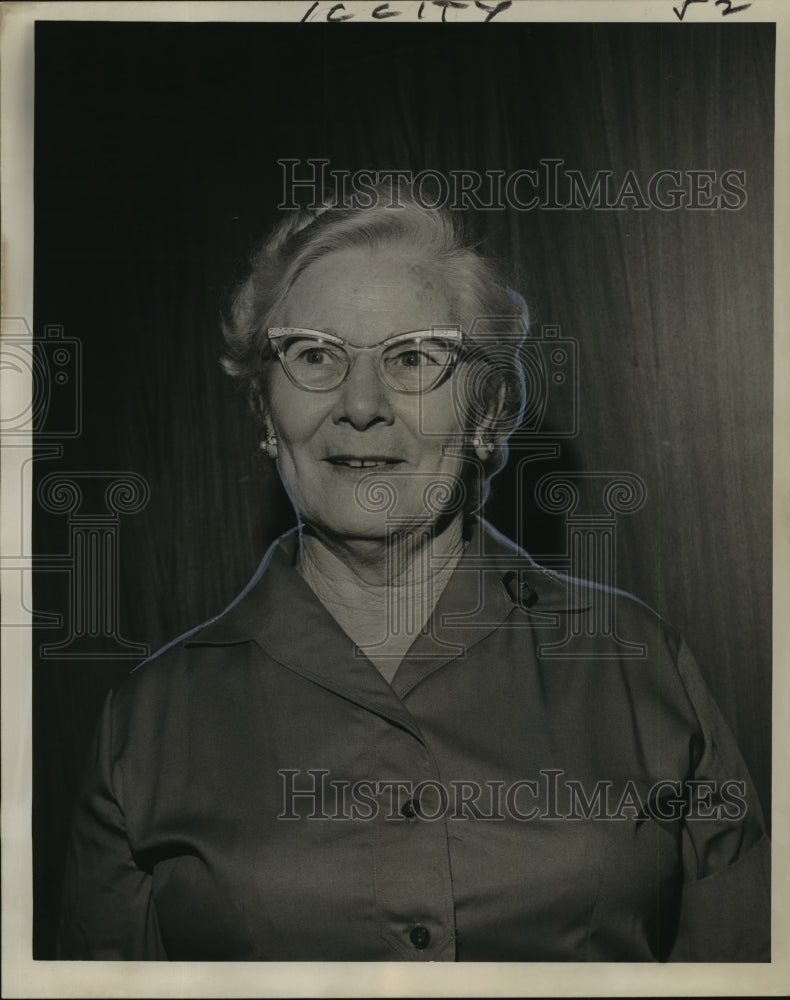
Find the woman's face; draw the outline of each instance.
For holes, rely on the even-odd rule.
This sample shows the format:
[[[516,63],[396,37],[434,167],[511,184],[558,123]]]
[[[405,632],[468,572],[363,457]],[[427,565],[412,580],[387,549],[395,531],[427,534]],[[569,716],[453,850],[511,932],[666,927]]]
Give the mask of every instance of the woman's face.
[[[462,460],[444,453],[446,444],[460,452],[463,429],[453,403],[453,378],[422,395],[398,393],[380,381],[374,350],[358,354],[345,381],[335,389],[323,392],[307,391],[291,383],[279,361],[272,362],[268,383],[267,421],[277,438],[280,474],[303,521],[320,531],[346,539],[383,539],[393,528],[425,526],[438,520],[437,502],[426,505],[424,491],[432,484],[448,486],[458,480]],[[310,266],[300,275],[284,301],[278,324],[334,334],[359,347],[374,345],[395,334],[452,323],[449,301],[440,283],[410,262],[404,248],[384,246],[370,251],[351,249],[332,252]]]

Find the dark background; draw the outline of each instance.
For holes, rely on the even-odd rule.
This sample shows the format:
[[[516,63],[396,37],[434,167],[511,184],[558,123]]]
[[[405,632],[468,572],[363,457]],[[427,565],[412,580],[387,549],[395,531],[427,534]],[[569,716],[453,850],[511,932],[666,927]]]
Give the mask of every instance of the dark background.
[[[579,431],[553,460],[530,463],[534,477],[557,470],[626,471],[642,477],[649,495],[642,510],[617,520],[617,584],[643,598],[683,632],[742,748],[766,810],[770,797],[772,307],[773,25],[413,25],[135,24],[39,22],[36,27],[35,333],[54,323],[82,344],[82,431],[63,442],[63,456],[36,462],[37,481],[52,472],[136,472],[150,485],[148,505],[118,522],[118,610],[120,635],[151,650],[222,609],[248,580],[269,542],[293,522],[274,471],[262,461],[244,403],[220,368],[219,313],[254,244],[278,216],[282,157],[326,157],[336,169],[521,169],[556,156],[591,180],[597,170],[633,171],[644,184],[657,169],[745,170],[748,201],[741,210],[484,212],[472,221],[485,248],[507,260],[537,324],[554,323],[579,343]],[[34,609],[64,615],[64,627],[34,632],[34,956],[51,958],[70,811],[100,703],[137,660],[42,655],[42,645],[66,638],[70,593],[68,574],[42,570],[34,579]],[[514,448],[510,467],[495,482],[486,516],[538,555],[562,561],[564,519],[541,514],[515,468],[521,452]],[[43,558],[68,552],[68,518],[34,508],[34,551]]]

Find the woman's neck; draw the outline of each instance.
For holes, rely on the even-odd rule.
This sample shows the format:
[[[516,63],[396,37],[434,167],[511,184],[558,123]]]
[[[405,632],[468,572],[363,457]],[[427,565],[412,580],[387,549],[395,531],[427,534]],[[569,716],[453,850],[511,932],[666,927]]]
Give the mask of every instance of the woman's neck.
[[[325,536],[306,527],[301,532],[298,571],[341,627],[377,666],[389,682],[402,658],[428,620],[464,549],[463,524],[459,517],[440,532],[427,528],[390,536],[385,540],[343,540]]]

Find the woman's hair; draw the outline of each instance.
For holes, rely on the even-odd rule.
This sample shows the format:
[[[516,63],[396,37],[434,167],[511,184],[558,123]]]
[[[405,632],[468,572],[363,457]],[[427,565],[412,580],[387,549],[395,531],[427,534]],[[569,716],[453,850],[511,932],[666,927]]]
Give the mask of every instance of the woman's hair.
[[[519,347],[527,331],[526,305],[521,297],[509,290],[492,260],[480,254],[464,233],[459,217],[444,208],[425,208],[409,190],[400,189],[395,200],[389,187],[381,186],[372,207],[352,207],[329,199],[318,209],[300,209],[287,215],[266,237],[252,256],[249,274],[235,289],[222,325],[227,349],[220,365],[238,381],[259,421],[263,422],[266,405],[266,371],[274,359],[267,335],[268,326],[278,325],[277,315],[296,280],[310,265],[332,252],[350,249],[372,250],[383,245],[407,247],[416,265],[429,266],[442,284],[454,315],[448,322],[459,324],[464,334],[464,357],[456,397],[470,435],[483,425],[495,448],[490,458],[481,465],[470,444],[465,449],[475,474],[466,484],[472,510],[483,502],[490,478],[500,470],[507,458],[507,438],[520,421],[525,406],[525,382]]]

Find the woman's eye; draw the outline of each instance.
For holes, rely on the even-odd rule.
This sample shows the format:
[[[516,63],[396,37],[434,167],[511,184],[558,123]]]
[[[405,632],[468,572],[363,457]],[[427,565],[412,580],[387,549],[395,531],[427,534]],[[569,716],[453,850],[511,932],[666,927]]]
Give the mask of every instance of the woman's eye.
[[[414,349],[401,351],[396,358],[396,362],[398,366],[411,368],[424,367],[436,363],[435,359],[429,354],[422,350]]]
[[[298,348],[292,348],[288,355],[289,359],[292,363],[307,366],[321,366],[333,360],[333,353],[324,346],[303,346]]]

